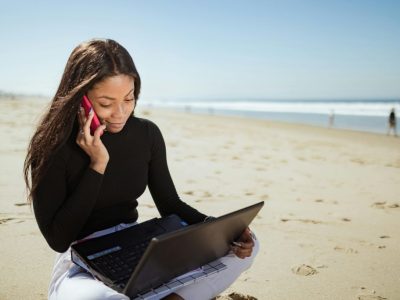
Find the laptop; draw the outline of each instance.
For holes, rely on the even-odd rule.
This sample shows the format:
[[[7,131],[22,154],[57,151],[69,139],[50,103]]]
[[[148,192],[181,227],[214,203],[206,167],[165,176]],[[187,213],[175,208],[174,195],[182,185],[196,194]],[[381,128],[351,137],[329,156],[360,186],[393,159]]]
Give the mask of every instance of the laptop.
[[[192,282],[198,281],[227,267],[217,260],[227,254],[233,241],[237,239],[244,230],[252,221],[263,206],[264,202],[255,204],[208,221],[187,226],[178,216],[174,215],[166,217],[153,219],[104,236],[83,241],[71,246],[72,261],[88,270],[97,278],[110,287],[132,298],[139,299],[150,299],[163,293],[168,293]]]

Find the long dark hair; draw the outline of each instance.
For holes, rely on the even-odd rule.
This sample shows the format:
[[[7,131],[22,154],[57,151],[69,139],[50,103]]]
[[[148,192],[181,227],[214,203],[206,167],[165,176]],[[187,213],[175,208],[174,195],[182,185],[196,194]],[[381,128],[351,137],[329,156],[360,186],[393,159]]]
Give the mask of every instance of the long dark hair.
[[[132,77],[134,81],[134,97],[136,102],[139,96],[141,85],[141,81],[131,56],[125,48],[113,40],[107,39],[96,39],[82,43],[75,48],[68,59],[60,84],[48,110],[44,114],[30,142],[24,164],[24,177],[28,193],[27,197],[29,202],[33,200],[33,196],[47,168],[53,154],[65,144],[72,132],[74,124],[83,95],[97,83],[109,77],[121,74],[127,75]]]

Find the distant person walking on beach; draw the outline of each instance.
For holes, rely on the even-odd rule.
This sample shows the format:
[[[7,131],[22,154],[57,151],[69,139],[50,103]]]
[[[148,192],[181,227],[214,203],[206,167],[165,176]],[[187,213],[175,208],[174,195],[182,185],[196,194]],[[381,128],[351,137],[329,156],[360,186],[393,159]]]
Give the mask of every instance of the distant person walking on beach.
[[[136,225],[138,218],[138,199],[148,187],[161,217],[175,214],[188,224],[205,222],[210,218],[181,200],[176,190],[168,169],[165,143],[161,132],[157,125],[149,120],[135,116],[134,112],[137,104],[141,86],[141,81],[131,56],[125,48],[113,40],[96,39],[78,45],[70,55],[57,91],[49,107],[31,140],[24,166],[25,179],[38,225],[49,246],[58,253],[49,285],[48,300],[79,299],[130,299],[125,295],[117,292],[98,280],[83,268],[71,262],[71,244],[83,239],[88,239]],[[228,268],[201,280],[180,288],[168,295],[164,299],[210,299],[217,296],[232,284],[242,272],[250,267],[258,250],[258,242],[252,232],[246,228],[228,254],[220,259]],[[87,115],[82,105],[88,102],[93,106]],[[90,127],[93,119],[95,125],[97,129]]]
[[[388,124],[388,134],[387,132],[388,136],[393,129],[393,131],[395,136],[397,136],[396,127],[396,119],[395,110],[396,109],[392,108],[390,114],[389,113]]]
[[[334,121],[335,117],[334,110],[331,110],[329,117],[329,127],[333,127],[334,125]]]

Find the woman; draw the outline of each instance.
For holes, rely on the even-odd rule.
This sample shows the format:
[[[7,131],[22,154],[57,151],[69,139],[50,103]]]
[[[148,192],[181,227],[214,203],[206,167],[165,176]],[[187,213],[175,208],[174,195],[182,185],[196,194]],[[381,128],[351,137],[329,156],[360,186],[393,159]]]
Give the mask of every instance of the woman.
[[[83,269],[73,264],[70,258],[70,245],[79,239],[92,237],[133,225],[138,217],[137,200],[148,186],[160,215],[176,214],[189,224],[203,222],[207,216],[181,201],[176,191],[167,166],[165,145],[161,132],[155,124],[148,120],[135,117],[134,112],[141,86],[140,78],[133,61],[127,50],[113,40],[93,40],[81,44],[75,48],[69,58],[58,89],[47,112],[40,123],[30,143],[24,167],[25,179],[39,228],[51,248],[58,252],[49,288],[49,299],[128,299],[125,295],[120,294],[95,279]],[[229,255],[223,258],[228,269],[216,275],[180,289],[169,295],[166,299],[210,299],[226,289],[252,263],[256,250],[252,249],[257,242],[253,240],[250,231],[246,230],[239,239],[243,247],[234,247]],[[90,99],[93,109],[87,118],[80,104],[84,94]],[[95,112],[102,124],[91,134],[90,125]]]

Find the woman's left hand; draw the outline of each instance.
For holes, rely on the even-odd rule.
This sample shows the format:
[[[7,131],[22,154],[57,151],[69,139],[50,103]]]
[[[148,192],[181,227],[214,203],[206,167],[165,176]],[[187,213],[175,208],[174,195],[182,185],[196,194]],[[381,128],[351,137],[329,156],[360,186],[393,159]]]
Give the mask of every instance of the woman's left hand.
[[[254,244],[250,229],[247,227],[243,232],[237,241],[235,241],[233,247],[232,245],[232,250],[235,254],[238,257],[243,259],[251,256],[253,250]]]

